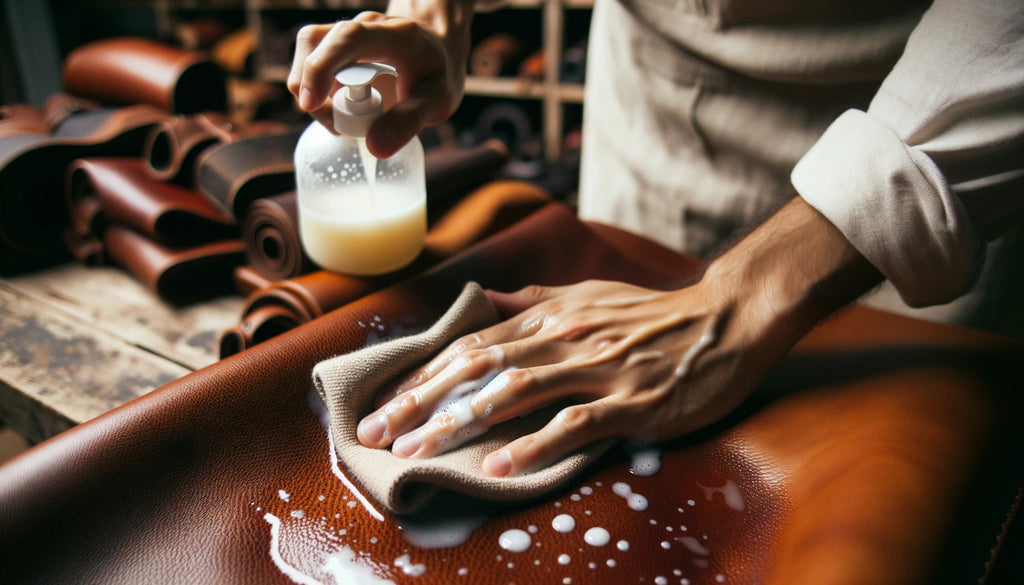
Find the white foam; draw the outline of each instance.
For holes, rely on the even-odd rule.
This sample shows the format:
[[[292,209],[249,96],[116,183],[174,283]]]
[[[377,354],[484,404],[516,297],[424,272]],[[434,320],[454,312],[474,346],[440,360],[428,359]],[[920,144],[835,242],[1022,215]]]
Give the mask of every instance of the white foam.
[[[563,554],[565,553],[559,555],[558,559],[558,563],[561,565],[568,565],[571,561],[571,557],[567,554]]]
[[[655,584],[658,585],[667,585],[668,581],[666,577],[662,576],[659,576],[655,578]]]
[[[625,540],[621,540],[616,543],[618,550],[623,551],[628,551],[630,547],[629,542]]]
[[[409,554],[404,554],[394,560],[394,565],[402,570],[404,574],[415,577],[422,576],[426,571],[426,566],[422,564],[413,563]]]
[[[563,533],[567,533],[573,531],[576,525],[575,519],[568,514],[561,514],[552,519],[552,528],[558,532]]]
[[[284,490],[283,489],[279,489],[278,491],[278,495],[280,499],[286,502],[290,502],[290,494]]]
[[[622,497],[626,497],[633,492],[628,483],[622,482],[615,482],[612,487],[612,491],[617,495]]]
[[[290,513],[291,517],[298,518],[303,518],[305,515],[305,511],[301,509],[297,509],[299,510],[294,510]]]
[[[639,494],[633,493],[628,496],[627,501],[630,508],[636,511],[642,511],[648,509],[648,502],[647,498]]]
[[[742,512],[745,508],[745,502],[741,491],[736,483],[732,480],[727,480],[724,486],[718,487],[712,487],[704,486],[698,483],[698,485],[704,492],[705,496],[708,501],[712,501],[713,497],[715,493],[721,493],[727,506],[733,510]]]
[[[511,529],[506,531],[499,536],[499,546],[503,549],[513,552],[520,553],[529,549],[532,542],[531,536],[528,532],[518,529]]]
[[[371,569],[362,562],[355,552],[347,548],[342,548],[327,556],[322,568],[332,578],[335,585],[394,585],[393,581],[380,578]]]
[[[598,547],[607,545],[610,540],[610,534],[606,529],[599,527],[594,527],[587,530],[587,531],[584,535],[584,541],[593,546],[597,546]]]

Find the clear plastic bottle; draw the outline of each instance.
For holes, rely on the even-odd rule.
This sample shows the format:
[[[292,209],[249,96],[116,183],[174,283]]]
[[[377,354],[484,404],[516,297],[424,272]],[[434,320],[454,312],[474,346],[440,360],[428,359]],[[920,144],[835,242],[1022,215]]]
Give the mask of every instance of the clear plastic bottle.
[[[353,275],[375,275],[397,270],[417,257],[423,246],[426,230],[426,195],[422,144],[416,137],[389,159],[377,159],[365,148],[366,131],[382,111],[380,94],[369,85],[378,75],[397,75],[394,68],[379,63],[362,63],[342,69],[335,77],[342,86],[333,97],[335,135],[315,120],[301,136],[295,151],[295,165],[300,235],[304,249],[311,259],[325,269]]]

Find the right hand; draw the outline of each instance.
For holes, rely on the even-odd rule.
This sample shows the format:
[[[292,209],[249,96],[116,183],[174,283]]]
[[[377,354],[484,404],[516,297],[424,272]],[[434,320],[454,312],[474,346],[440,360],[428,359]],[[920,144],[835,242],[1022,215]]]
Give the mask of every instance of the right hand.
[[[338,87],[333,75],[343,68],[357,62],[380,61],[396,67],[399,72],[397,84],[397,102],[374,123],[367,136],[367,146],[376,157],[385,158],[394,154],[424,127],[444,122],[455,111],[462,98],[468,37],[457,27],[449,28],[449,34],[439,34],[432,29],[408,18],[364,11],[352,19],[330,24],[308,25],[299,30],[293,63],[287,82],[288,90],[298,98],[298,107],[310,113],[333,133],[331,97]]]

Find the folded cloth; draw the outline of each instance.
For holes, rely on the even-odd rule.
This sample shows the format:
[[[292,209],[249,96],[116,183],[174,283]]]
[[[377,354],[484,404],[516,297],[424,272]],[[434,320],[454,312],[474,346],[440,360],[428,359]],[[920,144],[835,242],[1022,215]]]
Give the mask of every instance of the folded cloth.
[[[151,104],[170,113],[185,114],[207,111],[225,111],[227,107],[226,78],[223,71],[202,53],[183,49],[142,38],[123,37],[95,41],[81,46],[72,51],[63,62],[63,84],[69,93],[110,105]]]
[[[489,501],[509,503],[534,499],[558,488],[593,462],[611,445],[612,441],[600,441],[547,467],[512,477],[495,478],[484,475],[480,467],[485,456],[515,439],[540,429],[554,414],[551,407],[501,423],[470,442],[428,459],[404,459],[387,450],[364,447],[356,438],[358,422],[373,409],[374,399],[380,389],[404,372],[423,363],[456,338],[496,323],[500,317],[478,284],[470,282],[449,310],[428,331],[374,345],[320,362],[313,369],[314,384],[328,408],[332,436],[339,461],[365,490],[384,507],[395,513],[409,513],[418,509],[442,489]]]

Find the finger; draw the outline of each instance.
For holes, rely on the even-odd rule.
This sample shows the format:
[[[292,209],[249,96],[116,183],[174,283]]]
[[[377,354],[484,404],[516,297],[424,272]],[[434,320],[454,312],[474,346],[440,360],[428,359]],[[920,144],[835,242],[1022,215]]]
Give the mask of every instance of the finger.
[[[494,425],[549,404],[570,393],[571,389],[563,384],[553,383],[558,377],[559,368],[555,365],[535,368],[507,370],[495,377],[476,393],[467,395],[440,408],[421,426],[395,439],[392,450],[397,455],[404,457],[423,458],[433,456],[458,446],[478,436]],[[510,398],[503,400],[494,399],[495,395]],[[502,408],[493,408],[498,403],[503,404]]]
[[[456,98],[452,95],[443,76],[437,75],[422,79],[412,90],[407,97],[393,106],[374,123],[367,136],[367,147],[377,158],[387,158],[393,155],[407,143],[425,127],[443,121],[455,106],[453,102]]]
[[[399,395],[425,383],[442,371],[455,359],[464,353],[471,350],[486,347],[492,345],[484,342],[480,331],[463,337],[455,341],[428,362],[406,375],[401,381],[378,396],[376,408],[379,408]]]
[[[558,413],[550,422],[537,432],[517,439],[501,449],[491,453],[482,462],[482,471],[489,476],[500,477],[513,475],[543,466],[569,454],[599,439],[619,434],[630,419],[631,412],[611,396],[591,402],[569,406]]]
[[[374,447],[384,447],[390,443],[391,439],[407,432],[428,418],[444,402],[456,402],[483,387],[504,364],[504,356],[496,349],[487,348],[471,350],[454,359],[438,374],[424,383],[401,394],[362,420],[357,428],[357,436],[364,445]]]
[[[361,61],[381,61],[389,63],[404,71],[412,59],[417,58],[423,40],[418,29],[414,26],[394,24],[388,19],[376,19],[365,17],[339,22],[332,26],[314,50],[304,59],[300,84],[300,107],[304,107],[309,103],[322,104],[332,86],[334,75],[345,66]],[[303,102],[301,97],[307,90],[310,102]]]
[[[484,292],[502,316],[506,317],[518,314],[536,305],[559,296],[563,290],[563,287],[547,287],[536,285],[532,285],[511,293],[506,293],[490,290]]]
[[[288,89],[295,97],[299,99],[300,107],[307,111],[316,107],[317,104],[309,104],[308,98],[305,105],[300,94],[300,84],[302,79],[305,60],[316,48],[330,29],[332,25],[307,25],[300,29],[296,37],[296,46],[292,64],[286,83]]]
[[[334,134],[338,134],[335,128],[332,101],[329,97],[324,105],[317,109],[310,112],[314,119],[321,123],[327,130]]]

